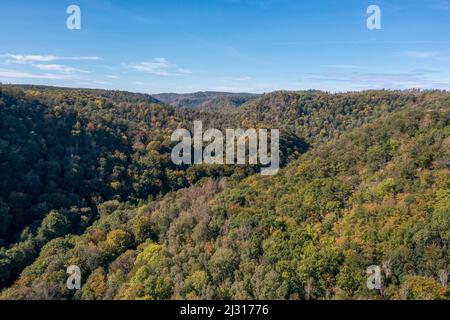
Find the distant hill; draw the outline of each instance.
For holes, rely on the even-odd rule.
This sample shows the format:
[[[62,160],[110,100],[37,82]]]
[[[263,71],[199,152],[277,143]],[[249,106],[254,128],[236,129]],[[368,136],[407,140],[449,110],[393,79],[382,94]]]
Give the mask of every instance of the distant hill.
[[[76,88],[54,87],[50,86],[28,85],[14,85],[14,87],[23,89],[28,92],[38,92],[55,93],[64,91],[64,93],[70,93],[78,97],[83,96],[94,96],[104,98],[115,102],[138,103],[148,103],[161,104],[161,102],[149,94],[115,90],[94,89],[80,88]]]
[[[178,107],[193,108],[216,109],[234,107],[238,107],[249,101],[250,101],[258,97],[260,95],[248,93],[238,93],[216,92],[197,92],[193,93],[182,94],[168,93],[156,94],[152,96],[167,104]]]

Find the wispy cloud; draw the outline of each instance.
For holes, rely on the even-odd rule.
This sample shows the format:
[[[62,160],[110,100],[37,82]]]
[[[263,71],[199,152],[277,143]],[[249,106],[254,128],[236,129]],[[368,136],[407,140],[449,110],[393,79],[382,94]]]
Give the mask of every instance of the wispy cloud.
[[[88,71],[64,64],[51,63],[51,62],[64,60],[69,61],[90,61],[99,60],[99,57],[91,56],[67,56],[45,55],[35,55],[13,54],[8,53],[0,55],[0,59],[7,65],[14,64],[20,67],[14,69],[0,69],[0,78],[7,79],[36,79],[59,80],[69,81],[70,80],[78,80],[83,79],[81,75],[91,73]]]
[[[331,73],[323,74],[317,73],[309,74],[301,79],[300,83],[307,85],[309,89],[314,88],[329,88],[336,91],[340,90],[344,91],[351,90],[376,89],[407,89],[412,88],[433,89],[450,89],[450,79],[438,79],[435,75],[432,79],[431,75],[437,73],[433,70],[412,70],[414,71],[399,73],[363,73],[359,72],[341,73]]]
[[[192,70],[185,68],[181,68],[177,69],[178,73],[183,74],[191,74],[193,73]]]
[[[397,52],[396,55],[398,57],[404,57],[416,59],[430,59],[440,61],[448,61],[450,60],[450,56],[447,54],[442,52],[436,51],[404,51],[400,52]]]
[[[324,67],[328,68],[345,69],[360,69],[360,67],[355,65],[345,64],[333,64],[331,65],[324,65]]]
[[[166,58],[160,57],[162,58],[155,58],[151,61],[143,62],[130,66],[134,69],[138,71],[144,72],[155,75],[161,76],[165,76],[184,75],[192,74],[192,70],[184,68],[180,68],[175,64],[170,63]]]
[[[398,52],[397,51],[396,56],[402,57],[417,58],[433,58],[440,57],[441,55],[441,53],[436,51],[403,51],[402,52]]]
[[[151,62],[142,62],[136,65],[133,65],[132,68],[136,70],[162,76],[167,76],[171,74],[167,71],[171,65],[166,58],[156,58]]]
[[[24,79],[47,79],[58,80],[67,79],[67,76],[62,74],[54,74],[50,73],[38,74],[13,70],[1,70],[0,68],[0,78]]]
[[[220,80],[223,82],[241,82],[248,81],[252,80],[252,77],[248,76],[238,76],[236,77],[225,77]]]
[[[23,63],[44,62],[51,62],[60,60],[70,60],[74,61],[89,60],[99,60],[101,57],[93,56],[73,56],[69,57],[50,55],[31,55],[11,54],[10,53],[6,54],[0,55],[0,57],[7,58],[7,63],[20,63],[25,64]]]
[[[434,44],[449,44],[450,41],[441,40],[389,40],[367,39],[363,39],[359,40],[338,40],[316,41],[299,41],[279,42],[275,42],[271,45],[278,46],[325,46],[358,45],[387,45],[391,44],[395,45],[399,44],[410,45],[417,44],[415,45]]]
[[[37,65],[33,65],[33,67],[39,70],[45,71],[49,71],[65,73],[65,74],[84,73],[90,73],[87,71],[83,70],[72,67],[71,66],[54,64],[35,64]]]
[[[92,82],[93,84],[106,85],[111,85],[111,83],[109,82],[103,81],[93,80]]]
[[[237,81],[249,81],[253,78],[249,76],[240,76],[242,77],[237,77],[232,79],[232,80]]]

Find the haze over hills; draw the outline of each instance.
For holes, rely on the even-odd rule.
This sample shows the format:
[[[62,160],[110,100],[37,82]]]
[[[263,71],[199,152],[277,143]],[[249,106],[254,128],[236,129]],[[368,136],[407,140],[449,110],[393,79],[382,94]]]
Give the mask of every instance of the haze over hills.
[[[243,96],[250,99],[238,107],[225,110],[214,102],[233,94],[205,93],[196,107],[180,108],[146,95],[117,91],[2,85],[0,91],[0,298],[5,299],[341,299],[449,299],[449,289],[443,278],[449,266],[450,224],[450,93],[443,91],[372,91],[332,94],[315,91],[278,91],[259,96]],[[171,133],[178,128],[192,129],[193,120],[201,120],[207,128],[279,128],[283,170],[273,177],[261,177],[256,166],[210,165],[175,165],[171,160]],[[383,291],[369,291],[366,286],[366,267],[374,264],[382,266],[385,277]],[[66,288],[66,267],[75,264],[81,268],[83,281],[81,290],[71,291]],[[201,108],[208,100],[212,107]]]
[[[211,91],[188,93],[183,94],[173,93],[148,94],[133,92],[128,92],[116,90],[93,89],[81,88],[67,88],[33,85],[22,85],[14,85],[27,90],[39,89],[56,90],[59,88],[69,91],[82,91],[86,93],[94,93],[100,96],[114,98],[114,94],[121,95],[126,92],[126,98],[131,102],[138,102],[161,103],[176,107],[191,108],[196,108],[206,110],[216,109],[215,110],[234,108],[239,107],[244,104],[255,99],[260,96],[259,94],[247,93],[238,93],[216,92]]]
[[[259,96],[258,94],[244,93],[211,92],[197,92],[193,93],[180,94],[170,93],[165,93],[152,95],[157,99],[167,104],[180,107],[193,108],[202,108],[206,109],[215,108],[221,108],[238,107],[249,101],[254,99]]]

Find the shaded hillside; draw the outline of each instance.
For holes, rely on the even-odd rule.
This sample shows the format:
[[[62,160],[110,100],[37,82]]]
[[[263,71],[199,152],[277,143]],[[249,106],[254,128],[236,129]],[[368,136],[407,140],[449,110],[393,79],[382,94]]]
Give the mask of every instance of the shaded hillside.
[[[123,91],[113,90],[93,89],[79,88],[72,88],[54,87],[48,86],[26,85],[15,85],[14,87],[20,88],[24,90],[32,95],[38,95],[43,92],[48,93],[51,97],[52,93],[56,96],[58,93],[60,96],[64,93],[71,93],[71,95],[78,97],[96,96],[96,97],[105,99],[111,102],[120,103],[118,102],[127,103],[141,103],[160,104],[161,102],[150,95],[146,94]]]
[[[64,234],[81,233],[98,217],[98,205],[108,200],[118,200],[133,203],[161,196],[168,192],[187,187],[206,177],[219,177],[230,176],[238,180],[259,171],[256,166],[178,166],[172,163],[170,154],[175,143],[170,141],[171,132],[179,127],[191,128],[194,120],[204,119],[206,125],[211,115],[205,114],[198,118],[196,113],[157,103],[151,97],[125,92],[28,86],[0,86],[0,265],[3,271],[0,277],[0,286],[8,283],[16,277],[25,266],[29,264],[47,241]],[[294,157],[307,148],[306,144],[296,137],[284,134],[281,138],[281,153],[282,165],[286,164],[289,156]],[[45,225],[49,230],[41,231]]]
[[[377,210],[393,212],[393,217],[380,215],[379,224],[394,223],[396,229],[403,230],[396,223],[397,216],[406,217],[397,202],[380,200],[372,189],[381,183],[381,193],[403,196],[422,205],[413,212],[409,203],[406,212],[423,224],[434,209],[440,211],[433,218],[446,227],[448,176],[448,115],[450,96],[447,92],[414,92],[378,91],[341,94],[330,94],[319,92],[276,92],[264,95],[237,108],[224,111],[220,106],[194,109],[173,107],[145,95],[116,91],[25,86],[0,86],[0,287],[9,286],[22,274],[15,286],[4,297],[32,298],[44,294],[70,298],[57,281],[66,274],[60,270],[70,261],[83,265],[84,279],[91,275],[93,281],[109,278],[111,270],[122,270],[118,284],[107,284],[108,292],[96,293],[95,297],[145,297],[152,298],[183,297],[241,297],[259,298],[276,291],[283,297],[370,297],[361,287],[362,276],[353,264],[343,265],[342,247],[335,248],[333,242],[339,237],[321,224],[329,212],[333,228],[360,203],[372,206],[375,200]],[[174,144],[169,137],[176,128],[192,128],[193,120],[202,120],[205,128],[281,128],[281,165],[290,165],[283,173],[269,180],[260,177],[255,166],[175,166],[169,157]],[[330,282],[323,283],[325,269],[309,270],[311,278],[299,277],[285,283],[282,276],[297,277],[296,271],[277,268],[278,261],[265,255],[264,243],[276,229],[297,233],[307,228],[315,240],[313,249],[304,246],[291,248],[282,264],[292,264],[292,254],[303,254],[305,260],[322,245],[341,252],[334,271],[326,274]],[[163,260],[157,262],[165,279],[141,280],[151,286],[161,286],[161,292],[147,292],[131,285],[138,282],[131,271],[138,263],[133,260],[144,249],[143,244],[151,240],[148,251],[156,250]],[[425,269],[423,260],[412,260],[402,256],[410,271],[398,270],[390,298],[398,297],[405,274],[421,277],[418,282],[435,288],[437,270]],[[418,252],[422,240],[411,245],[411,238],[402,240],[411,255],[434,255],[440,269],[445,270],[447,237],[424,239],[426,250]],[[236,272],[246,272],[248,262],[248,272],[274,278],[274,283],[284,283],[286,291],[264,289],[252,278],[238,280]],[[355,280],[352,290],[339,287],[338,280],[344,266]],[[293,227],[273,220],[279,212],[295,220]],[[211,271],[209,265],[221,267],[227,260],[234,261],[230,271]],[[125,268],[109,265],[128,249],[132,250],[118,264],[127,264]],[[366,232],[362,226],[350,219],[348,228],[353,232]],[[185,289],[185,281],[201,281],[201,289]],[[92,287],[87,291],[76,298],[92,298]],[[229,291],[233,285],[246,288],[240,293]],[[253,269],[259,263],[267,266],[267,271]],[[314,285],[319,286],[315,293],[303,291]],[[351,234],[352,241],[369,235]],[[389,230],[388,243],[397,239]],[[374,261],[381,259],[378,251],[373,251]],[[368,261],[365,254],[357,268]],[[226,188],[221,179],[229,176]],[[422,287],[411,279],[410,286]],[[124,292],[123,283],[133,290]],[[439,247],[434,252],[428,243]],[[392,254],[383,247],[380,252]],[[322,259],[329,259],[327,250]],[[356,190],[365,190],[361,195]]]
[[[448,103],[449,93],[444,91],[395,91],[373,90],[362,92],[329,94],[324,92],[316,91],[301,91],[297,92],[285,91],[280,91],[267,94],[247,103],[231,114],[230,118],[236,118],[241,122],[249,125],[267,123],[274,127],[289,128],[309,142],[324,142],[343,133],[360,126],[388,113],[417,106],[426,106],[438,103],[442,104]]]
[[[308,152],[274,177],[253,176],[241,182],[228,184],[223,181],[210,181],[167,195],[163,199],[134,207],[116,202],[103,203],[100,210],[101,218],[81,236],[67,236],[50,241],[42,250],[38,259],[22,272],[20,279],[1,296],[8,299],[58,298],[95,299],[157,299],[178,298],[201,299],[310,299],[336,298],[441,299],[450,297],[442,275],[448,271],[450,235],[450,164],[450,108],[437,102],[426,108],[418,107],[389,115]],[[75,293],[65,288],[65,267],[70,264],[78,264],[83,272],[83,288]],[[366,286],[366,267],[373,264],[380,265],[384,273],[384,286],[381,292],[368,290]]]
[[[210,92],[198,92],[194,93],[182,94],[169,93],[155,94],[154,97],[167,104],[178,107],[193,108],[201,108],[207,110],[218,110],[238,107],[247,102],[252,100],[258,96],[257,94],[243,93]]]

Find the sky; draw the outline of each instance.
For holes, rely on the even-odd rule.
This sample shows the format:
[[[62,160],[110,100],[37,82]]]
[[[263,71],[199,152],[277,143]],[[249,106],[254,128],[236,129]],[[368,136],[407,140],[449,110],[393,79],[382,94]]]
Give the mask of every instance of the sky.
[[[450,0],[173,0],[0,0],[0,83],[12,83],[114,89],[146,93],[212,91],[247,92],[263,93],[278,90],[298,90],[317,89],[331,92],[376,89],[450,89]],[[381,11],[381,29],[370,30],[367,26],[369,5],[377,5]],[[65,11],[70,5],[77,5],[81,11],[80,29],[69,29],[66,22],[72,16]]]

